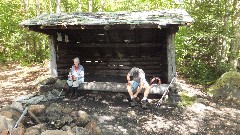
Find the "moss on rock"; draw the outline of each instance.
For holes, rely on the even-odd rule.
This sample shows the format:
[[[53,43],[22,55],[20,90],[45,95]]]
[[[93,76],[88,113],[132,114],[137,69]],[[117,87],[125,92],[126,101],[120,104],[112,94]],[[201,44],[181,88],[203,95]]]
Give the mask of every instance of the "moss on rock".
[[[238,103],[240,103],[240,73],[235,71],[229,71],[231,72],[227,72],[222,75],[208,90],[208,93],[212,95],[213,97],[217,99],[230,100],[234,101]]]

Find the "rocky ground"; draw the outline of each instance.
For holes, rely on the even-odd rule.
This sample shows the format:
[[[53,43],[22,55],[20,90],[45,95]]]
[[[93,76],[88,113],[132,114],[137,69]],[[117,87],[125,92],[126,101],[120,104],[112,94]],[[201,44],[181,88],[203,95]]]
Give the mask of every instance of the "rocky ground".
[[[98,92],[94,91],[82,91],[78,99],[73,99],[63,98],[48,100],[49,101],[38,103],[47,107],[48,107],[55,103],[64,108],[70,109],[74,111],[80,111],[85,112],[90,116],[91,120],[95,121],[100,130],[102,135],[142,135],[178,134],[186,135],[191,134],[225,134],[234,135],[240,134],[240,108],[238,105],[224,101],[216,101],[204,93],[202,88],[199,86],[194,86],[187,83],[182,79],[178,79],[178,84],[179,82],[183,89],[181,92],[185,98],[193,101],[187,106],[183,106],[187,103],[182,102],[178,104],[164,103],[160,107],[156,107],[155,104],[159,96],[154,95],[150,95],[149,100],[150,98],[149,110],[144,110],[139,107],[131,108],[129,106],[127,93]],[[45,66],[39,65],[26,68],[16,65],[9,66],[9,65],[0,66],[0,97],[1,95],[0,103],[2,108],[10,104],[12,100],[19,96],[37,92],[36,87],[36,79],[40,76],[49,76],[48,68]]]

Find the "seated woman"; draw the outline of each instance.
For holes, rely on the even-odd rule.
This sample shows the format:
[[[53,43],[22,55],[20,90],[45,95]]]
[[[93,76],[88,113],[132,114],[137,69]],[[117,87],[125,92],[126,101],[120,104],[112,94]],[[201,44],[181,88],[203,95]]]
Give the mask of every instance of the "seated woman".
[[[69,87],[70,93],[70,97],[77,98],[78,96],[78,90],[77,90],[79,85],[84,82],[84,69],[82,65],[80,65],[80,61],[78,57],[77,57],[73,59],[74,63],[74,64],[70,70],[68,77],[67,83]]]

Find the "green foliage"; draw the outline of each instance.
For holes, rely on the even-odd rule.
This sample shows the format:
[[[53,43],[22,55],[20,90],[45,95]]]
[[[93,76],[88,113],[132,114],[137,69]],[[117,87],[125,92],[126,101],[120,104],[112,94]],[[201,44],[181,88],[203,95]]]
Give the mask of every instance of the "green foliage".
[[[221,1],[213,1],[203,0],[204,1],[186,2],[184,6],[195,20],[195,22],[189,27],[181,27],[178,33],[177,33],[175,42],[176,48],[176,54],[177,68],[179,72],[188,78],[191,82],[196,83],[207,85],[211,84],[219,77],[225,72],[229,70],[228,58],[230,45],[232,40],[232,24],[231,17],[233,13],[231,4],[229,6],[227,2],[231,3],[233,1],[219,0]]]
[[[180,94],[181,100],[182,101],[178,102],[178,106],[181,107],[189,106],[193,104],[195,102],[196,98],[197,97],[191,96],[190,96],[185,92],[181,92]]]
[[[30,32],[20,27],[19,24],[22,20],[34,15],[36,15],[31,12],[26,13],[25,9],[19,1],[11,1],[5,0],[0,3],[0,9],[5,14],[1,14],[0,21],[0,30],[1,34],[0,39],[0,47],[2,48],[0,52],[0,62],[7,62],[12,61],[20,63],[42,62],[42,60],[48,58],[48,47],[45,45],[49,43],[47,43],[46,36],[42,35],[42,34]]]

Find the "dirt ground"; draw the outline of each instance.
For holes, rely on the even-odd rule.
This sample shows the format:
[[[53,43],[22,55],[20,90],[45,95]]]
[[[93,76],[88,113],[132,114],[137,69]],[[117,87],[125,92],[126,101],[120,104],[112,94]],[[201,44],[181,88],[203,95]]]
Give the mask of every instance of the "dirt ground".
[[[131,108],[129,106],[127,93],[98,92],[94,91],[82,91],[79,98],[75,99],[60,99],[44,102],[41,104],[49,105],[52,103],[58,103],[65,107],[69,107],[75,110],[85,110],[91,117],[97,121],[104,135],[158,135],[165,134],[170,135],[175,134],[180,135],[201,134],[213,134],[236,135],[240,134],[240,107],[235,104],[213,100],[208,96],[202,92],[202,88],[198,86],[194,86],[187,83],[182,79],[177,80],[181,85],[185,93],[196,98],[193,104],[185,107],[180,107],[174,104],[166,103],[163,104],[159,107],[154,106],[159,96],[153,95],[149,96],[150,105],[148,110],[144,110],[139,107]],[[10,101],[17,97],[17,96],[36,92],[36,84],[34,80],[40,76],[49,75],[48,68],[44,65],[37,65],[29,67],[24,67],[17,65],[1,65],[0,70],[0,105],[2,107],[12,102]]]

